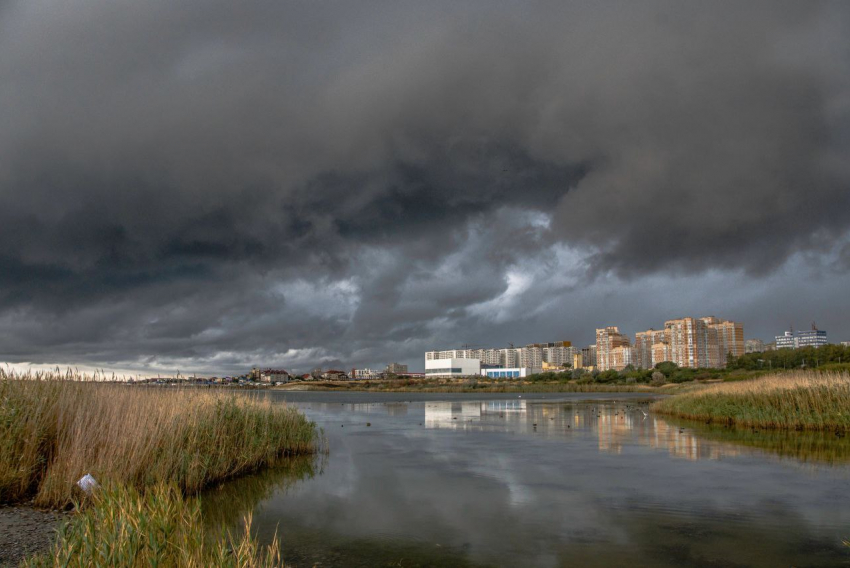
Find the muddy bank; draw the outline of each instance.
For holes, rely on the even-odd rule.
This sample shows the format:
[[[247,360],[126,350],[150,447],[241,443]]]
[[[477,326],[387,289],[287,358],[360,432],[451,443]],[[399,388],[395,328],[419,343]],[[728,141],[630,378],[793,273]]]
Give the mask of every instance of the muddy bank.
[[[24,558],[48,548],[55,534],[55,530],[60,522],[64,517],[62,513],[38,510],[26,507],[10,507],[0,506],[0,567],[17,566]]]

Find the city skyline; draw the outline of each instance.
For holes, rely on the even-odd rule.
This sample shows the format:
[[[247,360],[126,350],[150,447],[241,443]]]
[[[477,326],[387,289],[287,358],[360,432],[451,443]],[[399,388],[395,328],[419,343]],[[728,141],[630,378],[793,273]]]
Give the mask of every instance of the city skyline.
[[[385,357],[370,364],[350,364],[344,361],[336,361],[332,364],[328,364],[316,366],[308,361],[303,368],[291,366],[287,368],[298,374],[307,372],[317,369],[364,369],[379,374],[391,365],[401,365],[410,367],[410,372],[420,372],[424,370],[421,353],[416,357],[404,359],[402,363],[387,363],[394,358],[391,353]],[[437,351],[474,350],[490,350],[503,351],[509,349],[517,350],[525,347],[561,344],[570,344],[573,351],[579,353],[588,347],[596,347],[596,334],[590,334],[594,340],[587,343],[568,340],[524,343],[508,341],[500,345],[487,347],[473,343],[464,343],[456,347],[444,349],[429,349],[426,354]],[[649,368],[640,364],[639,342],[641,335],[649,333],[664,333],[663,321],[659,330],[651,327],[630,333],[624,329],[620,329],[620,333],[629,339],[629,344],[635,351],[630,364],[640,368]],[[758,344],[760,348],[777,348],[776,341],[790,330],[796,334],[801,331],[806,332],[805,328],[800,329],[792,325],[776,334],[766,337],[767,341],[761,338],[750,337],[749,331],[744,337],[745,352],[750,352],[748,344],[753,345]],[[119,368],[107,369],[96,366],[89,367],[78,365],[74,367],[86,372],[100,372],[105,371],[107,375],[111,372],[122,373],[127,376],[140,375],[146,375],[137,369],[123,369]],[[183,369],[161,369],[150,374],[166,374],[180,371],[183,376],[190,376],[194,373],[219,373],[223,370],[219,368],[195,371]],[[52,370],[57,368],[57,364],[51,364],[17,365],[13,363],[4,363],[9,367],[21,370],[31,369],[36,370]],[[221,374],[242,374],[249,369],[235,368]],[[850,342],[837,340],[831,334],[829,343],[845,345]],[[251,369],[265,366],[260,362],[252,364]],[[501,364],[497,362],[482,360],[483,364]],[[713,315],[695,319],[716,319]],[[811,321],[809,326],[814,330],[815,322]],[[791,344],[781,346],[786,348]],[[619,328],[621,326],[608,326]],[[519,359],[515,362],[519,365]],[[800,346],[809,344],[805,343]]]
[[[743,322],[712,316],[697,317],[686,316],[665,321],[659,329],[651,327],[632,336],[614,325],[595,329],[595,341],[586,347],[568,340],[552,342],[537,342],[524,345],[510,343],[506,346],[491,346],[468,344],[455,348],[425,351],[426,371],[429,360],[466,359],[479,359],[483,368],[487,366],[544,370],[568,365],[595,368],[600,371],[622,370],[628,367],[639,369],[650,369],[663,362],[674,362],[680,367],[701,368],[724,368],[730,360],[750,352],[811,346],[816,347],[829,344],[827,331],[819,328],[812,321],[810,329],[787,330],[767,342],[757,338],[750,338],[745,335]],[[592,356],[593,362],[582,361],[582,355],[590,348],[594,349]],[[843,346],[850,342],[837,342]]]

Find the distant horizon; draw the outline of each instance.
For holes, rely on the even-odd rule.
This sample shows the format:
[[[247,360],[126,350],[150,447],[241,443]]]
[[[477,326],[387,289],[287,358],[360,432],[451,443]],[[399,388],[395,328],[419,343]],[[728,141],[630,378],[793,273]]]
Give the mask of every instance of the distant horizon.
[[[175,376],[178,370],[182,376],[202,375],[207,376],[232,376],[247,373],[254,366],[261,368],[280,368],[299,375],[308,373],[319,366],[325,370],[336,369],[348,372],[353,368],[366,368],[381,371],[391,363],[407,364],[410,372],[424,372],[424,352],[429,351],[437,351],[463,349],[463,344],[455,346],[448,346],[432,349],[426,349],[418,359],[400,360],[391,360],[381,363],[358,365],[315,365],[302,368],[288,367],[284,365],[265,364],[258,362],[241,369],[199,369],[191,370],[160,368],[156,369],[146,369],[139,367],[116,367],[91,365],[21,362],[15,363],[0,361],[0,366],[7,367],[21,371],[52,371],[58,368],[62,372],[69,370],[77,370],[87,374],[98,373],[113,374],[131,377],[142,374],[147,377],[162,376]],[[744,324],[745,340],[758,339],[767,344],[774,342],[776,337],[788,329],[768,338],[750,337]],[[545,343],[553,341],[572,341],[568,339],[549,339],[520,343],[514,342],[514,347],[518,348],[535,343]],[[850,339],[835,339],[829,331],[818,326],[822,330],[827,332],[830,344],[839,344]],[[595,340],[585,344],[573,342],[572,346],[578,350],[595,344]],[[510,347],[510,341],[502,346],[494,345],[486,347],[470,347],[470,349],[485,348],[505,349]],[[633,338],[636,332],[650,329],[649,327],[632,332],[625,330],[620,326],[620,331]],[[811,328],[811,323],[809,328],[794,328],[794,332]],[[708,316],[681,316],[685,317],[710,317]],[[716,316],[722,319],[735,319]]]

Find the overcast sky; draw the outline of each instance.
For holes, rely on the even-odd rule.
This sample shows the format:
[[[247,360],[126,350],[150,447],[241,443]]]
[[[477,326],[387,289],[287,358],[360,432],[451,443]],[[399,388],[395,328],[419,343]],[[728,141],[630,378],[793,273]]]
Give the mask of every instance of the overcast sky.
[[[119,0],[0,0],[0,361],[174,372],[231,373],[259,365],[305,371],[315,366],[352,368],[404,361],[421,370],[425,350],[566,340],[589,345],[598,326],[617,325],[630,335],[675,317],[711,315],[743,321],[746,336],[764,338],[815,322],[836,342],[850,337],[850,2],[790,2],[335,2]]]

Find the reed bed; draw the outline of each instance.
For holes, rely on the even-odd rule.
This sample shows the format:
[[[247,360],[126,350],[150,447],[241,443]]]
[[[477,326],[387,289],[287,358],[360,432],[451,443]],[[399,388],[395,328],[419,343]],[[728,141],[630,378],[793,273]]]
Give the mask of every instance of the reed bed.
[[[37,506],[65,507],[75,498],[75,482],[89,472],[101,483],[115,483],[141,489],[165,482],[172,483],[184,493],[194,493],[215,482],[257,470],[289,455],[313,453],[320,449],[322,439],[314,424],[296,410],[264,400],[218,392],[189,389],[161,389],[73,380],[54,374],[20,376],[0,370],[0,502],[19,502],[32,497]]]
[[[754,380],[713,385],[699,390],[680,394],[654,403],[653,410],[660,413],[700,421],[767,429],[834,430],[840,435],[850,429],[850,373],[822,373],[813,371],[772,375]]]
[[[211,539],[204,526],[199,498],[186,498],[175,483],[158,483],[142,493],[131,487],[120,485],[102,488],[96,492],[90,504],[61,527],[50,550],[27,560],[22,565],[27,568],[56,567],[118,566],[127,567],[168,566],[202,567],[213,566],[248,568],[281,566],[280,546],[276,536],[266,548],[261,547],[251,533],[251,517],[245,519],[244,533],[237,535],[221,530],[220,534]]]

